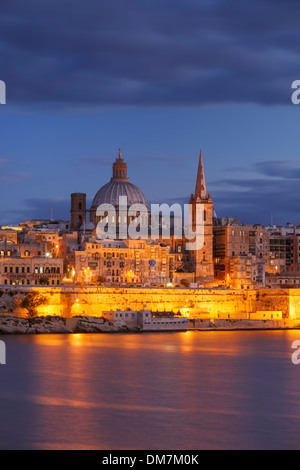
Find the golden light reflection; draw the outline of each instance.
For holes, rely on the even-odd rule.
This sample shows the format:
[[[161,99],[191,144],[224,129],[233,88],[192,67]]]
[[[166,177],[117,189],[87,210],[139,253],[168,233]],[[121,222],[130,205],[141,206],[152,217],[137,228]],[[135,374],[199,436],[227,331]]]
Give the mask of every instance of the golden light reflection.
[[[85,336],[84,334],[76,333],[70,335],[70,341],[72,345],[76,347],[81,346],[84,344],[85,344],[84,338]]]

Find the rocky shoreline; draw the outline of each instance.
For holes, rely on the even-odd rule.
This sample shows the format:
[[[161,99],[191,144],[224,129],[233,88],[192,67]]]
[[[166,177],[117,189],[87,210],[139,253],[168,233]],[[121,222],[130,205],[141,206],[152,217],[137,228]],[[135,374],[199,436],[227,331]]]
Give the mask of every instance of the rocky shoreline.
[[[129,328],[125,326],[115,326],[103,317],[81,316],[75,316],[71,318],[66,318],[59,316],[41,316],[30,318],[17,317],[9,315],[4,315],[0,317],[0,335],[16,335],[57,334],[96,333],[119,333],[134,332],[141,331],[134,328]],[[295,329],[300,329],[300,320],[288,320],[276,321],[268,320],[264,321],[246,320],[211,320],[200,319],[196,320],[189,320],[187,330],[202,331],[216,331],[257,330],[272,330]],[[162,329],[155,332],[162,332],[167,330]]]
[[[69,318],[65,318],[57,316],[52,316],[28,318],[22,318],[10,316],[4,316],[0,318],[0,335],[39,334],[62,334],[85,333],[94,333],[121,332],[125,329],[116,327],[103,318],[81,316]]]

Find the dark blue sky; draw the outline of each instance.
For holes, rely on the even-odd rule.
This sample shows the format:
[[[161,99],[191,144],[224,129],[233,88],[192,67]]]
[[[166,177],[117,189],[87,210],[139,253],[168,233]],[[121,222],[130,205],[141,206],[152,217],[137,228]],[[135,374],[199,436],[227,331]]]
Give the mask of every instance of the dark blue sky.
[[[14,223],[33,218],[48,218],[53,207],[55,217],[67,219],[69,215],[69,196],[71,192],[86,192],[89,200],[111,176],[111,166],[121,145],[127,163],[130,180],[141,188],[150,202],[185,201],[194,189],[199,152],[202,147],[208,189],[212,194],[218,216],[230,216],[239,218],[246,223],[271,223],[271,214],[275,224],[300,223],[300,158],[300,108],[291,104],[291,83],[300,77],[300,3],[295,0],[253,0],[244,2],[232,0],[183,1],[99,0],[12,0],[1,6],[0,31],[0,78],[7,84],[7,105],[0,105],[0,181],[1,195],[0,224]]]

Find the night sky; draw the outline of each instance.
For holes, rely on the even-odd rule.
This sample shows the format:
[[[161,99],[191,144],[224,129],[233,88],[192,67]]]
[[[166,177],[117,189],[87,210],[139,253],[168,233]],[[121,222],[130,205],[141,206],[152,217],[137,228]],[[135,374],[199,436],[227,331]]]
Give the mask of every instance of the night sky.
[[[292,82],[300,79],[300,4],[298,0],[180,0],[25,0],[11,0],[1,4],[0,29],[0,79],[5,81],[7,88],[7,105],[0,105],[0,183],[1,193],[0,224],[10,224],[36,218],[48,219],[51,207],[55,218],[69,219],[71,192],[86,192],[90,202],[98,189],[112,177],[112,165],[121,146],[127,164],[130,181],[139,186],[150,202],[186,202],[194,189],[200,149],[202,149],[208,191],[212,194],[218,216],[241,218],[241,222],[284,225],[288,222],[300,224],[300,107],[291,104]]]

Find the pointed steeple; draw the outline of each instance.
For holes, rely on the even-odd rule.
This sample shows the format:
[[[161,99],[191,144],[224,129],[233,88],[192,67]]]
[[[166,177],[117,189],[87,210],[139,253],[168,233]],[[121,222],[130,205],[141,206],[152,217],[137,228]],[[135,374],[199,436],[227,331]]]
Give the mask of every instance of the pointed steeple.
[[[205,178],[204,173],[202,155],[202,151],[200,151],[200,153],[198,169],[197,177],[195,191],[195,198],[197,201],[197,198],[203,199],[207,199],[207,195]]]

